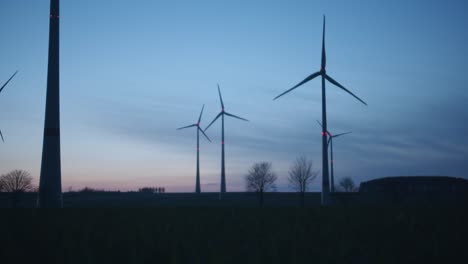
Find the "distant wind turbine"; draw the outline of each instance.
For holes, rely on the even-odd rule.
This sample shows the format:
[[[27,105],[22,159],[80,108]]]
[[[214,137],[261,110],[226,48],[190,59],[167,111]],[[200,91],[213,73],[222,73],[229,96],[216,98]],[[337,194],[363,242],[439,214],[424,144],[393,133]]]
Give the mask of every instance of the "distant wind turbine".
[[[330,151],[331,151],[330,155],[331,171],[331,192],[335,192],[334,186],[335,188],[334,181],[334,168],[333,149],[333,138],[334,138],[348,134],[352,133],[353,132],[348,132],[332,135],[329,131],[325,132],[328,134],[329,138],[327,143],[330,147]],[[321,123],[317,120],[318,124],[322,127],[323,127]]]
[[[321,63],[321,70],[312,74],[296,85],[290,89],[284,92],[273,99],[274,100],[290,92],[298,87],[319,76],[323,77],[322,78],[322,125],[323,123],[322,132],[322,175],[322,205],[329,205],[330,201],[329,192],[330,192],[329,185],[328,157],[327,138],[326,102],[325,80],[327,80],[336,86],[342,89],[358,100],[365,105],[367,105],[366,103],[327,74],[326,71],[326,63],[325,40],[325,15],[323,19],[322,52]]]
[[[176,129],[179,130],[185,129],[187,128],[196,127],[197,129],[197,158],[196,177],[196,186],[195,191],[196,193],[200,193],[201,192],[200,183],[200,178],[199,151],[199,132],[203,132],[202,133],[206,138],[207,140],[211,142],[211,141],[207,135],[205,133],[200,127],[200,124],[204,108],[204,104],[203,106],[199,116],[197,123],[183,127]]]
[[[225,169],[225,149],[224,128],[224,116],[227,116],[239,119],[244,121],[248,121],[248,120],[232,114],[225,112],[219,84],[218,85],[218,89],[219,97],[221,105],[221,111],[207,127],[206,127],[204,131],[205,131],[220,117],[221,117],[222,123],[222,136],[221,143],[222,147],[221,168],[221,193],[222,193],[226,192],[226,188]]]
[[[17,70],[5,83],[0,89],[0,94],[2,91],[13,78],[18,72]],[[4,140],[1,130],[0,131],[0,136],[3,142],[4,142]]]

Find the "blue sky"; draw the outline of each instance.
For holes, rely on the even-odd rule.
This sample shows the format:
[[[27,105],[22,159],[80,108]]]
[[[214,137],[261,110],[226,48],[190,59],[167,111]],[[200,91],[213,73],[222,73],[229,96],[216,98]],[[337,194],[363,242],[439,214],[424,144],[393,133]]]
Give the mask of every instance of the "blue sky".
[[[90,187],[127,190],[145,186],[166,186],[167,191],[194,191],[196,130],[175,131],[177,127],[195,123],[202,104],[206,104],[202,125],[207,125],[220,110],[216,87],[220,83],[227,111],[251,120],[247,123],[233,119],[226,119],[226,149],[228,190],[244,190],[243,177],[252,164],[259,161],[271,161],[279,177],[279,190],[289,190],[286,179],[289,167],[298,155],[306,155],[313,160],[317,169],[321,170],[321,132],[315,121],[321,118],[320,81],[315,80],[276,101],[271,99],[319,69],[320,59],[322,15],[327,15],[327,69],[329,74],[368,103],[367,108],[335,86],[327,85],[328,128],[333,134],[352,130],[352,134],[336,139],[334,146],[336,178],[351,176],[358,182],[385,176],[402,175],[448,175],[468,178],[468,132],[467,85],[468,30],[466,32],[468,4],[464,1],[218,1],[89,0],[71,1],[61,0],[61,104],[63,189]],[[0,82],[5,82],[15,70],[21,71],[0,96],[0,127],[6,140],[0,147],[0,174],[17,168],[28,170],[38,180],[42,145],[46,85],[49,0],[2,0],[0,4]],[[220,123],[207,131],[214,143],[202,141],[201,152],[202,191],[218,191],[220,166]],[[320,181],[316,180],[311,189],[320,190]]]

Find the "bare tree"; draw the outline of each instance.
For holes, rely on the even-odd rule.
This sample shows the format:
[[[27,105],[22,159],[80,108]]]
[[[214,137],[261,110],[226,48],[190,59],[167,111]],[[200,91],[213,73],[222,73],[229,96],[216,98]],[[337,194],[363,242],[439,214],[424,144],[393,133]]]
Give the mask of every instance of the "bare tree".
[[[7,192],[11,193],[12,207],[16,208],[21,195],[24,192],[33,191],[34,187],[32,183],[33,178],[27,171],[21,170],[14,170],[6,174],[0,176],[0,188],[2,192]]]
[[[2,187],[2,191],[7,192],[24,192],[31,191],[33,190],[32,177],[27,171],[21,170],[14,170],[4,175],[0,175],[0,184]]]
[[[313,161],[308,159],[304,156],[299,156],[291,167],[289,171],[289,175],[288,179],[290,186],[300,193],[301,201],[301,206],[304,206],[305,193],[308,189],[309,184],[316,178],[319,172],[313,170]]]
[[[341,189],[345,192],[353,192],[357,191],[357,189],[354,182],[351,177],[345,177],[341,179],[339,183],[340,189]]]
[[[257,192],[259,194],[259,198],[260,206],[263,207],[263,193],[266,191],[275,190],[276,188],[275,182],[277,178],[276,174],[272,170],[272,164],[269,162],[260,162],[254,164],[248,172],[248,173],[245,177],[247,191],[253,192]]]

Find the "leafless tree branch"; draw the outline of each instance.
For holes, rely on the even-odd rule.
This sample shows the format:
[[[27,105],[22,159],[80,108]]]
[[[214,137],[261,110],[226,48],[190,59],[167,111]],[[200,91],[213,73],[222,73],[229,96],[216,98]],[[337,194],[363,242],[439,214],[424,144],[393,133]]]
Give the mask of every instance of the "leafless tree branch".
[[[355,192],[359,189],[355,186],[355,184],[351,177],[345,177],[341,179],[339,183],[340,189],[341,189],[345,192]]]
[[[6,192],[25,192],[32,191],[34,187],[33,186],[32,182],[33,178],[32,177],[27,171],[21,170],[14,170],[6,174],[0,176],[0,190]]]
[[[289,171],[289,175],[288,179],[290,186],[299,192],[306,192],[310,183],[317,177],[319,172],[313,170],[313,160],[308,160],[305,156],[301,156],[296,159],[295,163],[291,167]]]

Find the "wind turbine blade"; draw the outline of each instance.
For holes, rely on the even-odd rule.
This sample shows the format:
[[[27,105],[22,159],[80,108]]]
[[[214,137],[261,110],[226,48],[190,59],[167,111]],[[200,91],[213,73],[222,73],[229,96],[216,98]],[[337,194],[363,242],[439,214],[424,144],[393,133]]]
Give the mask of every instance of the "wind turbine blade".
[[[348,134],[353,133],[351,132],[344,132],[346,133],[342,133],[334,135],[333,137],[337,137]]]
[[[201,121],[202,116],[204,108],[205,105],[203,103],[202,109],[199,116],[198,123],[198,125]]]
[[[316,120],[320,127],[323,128],[323,126],[320,121]]]
[[[362,100],[350,91],[344,87],[332,78],[330,76],[326,75],[325,74],[325,78],[330,82],[340,88],[347,92],[355,98],[361,102],[365,105],[367,106],[367,103]]]
[[[206,135],[204,131],[199,127],[198,128],[206,138],[209,142],[211,142],[210,138]]]
[[[224,112],[226,115],[231,117],[239,119],[245,121],[250,121],[246,119],[232,114],[225,112]]]
[[[6,88],[6,86],[13,78],[18,72],[17,70],[7,81],[0,89],[0,94],[1,92],[4,88],[5,86]]]
[[[191,124],[193,125],[189,125],[184,127],[177,128],[177,130],[179,130],[192,127],[196,127],[198,125],[196,124]]]
[[[286,94],[300,86],[305,83],[311,80],[320,75],[321,75],[321,72],[318,72],[314,73],[309,76],[295,86],[279,95],[272,100],[275,100],[280,97]]]
[[[1,130],[0,131],[0,136],[3,142],[4,142],[4,140]]]
[[[332,140],[333,137],[329,137],[328,141],[327,142],[327,147],[329,145],[331,140]]]
[[[322,57],[321,66],[322,70],[325,70],[326,64],[326,60],[325,43],[325,14],[323,17],[323,28],[322,45]]]
[[[220,101],[222,108],[223,110],[224,108],[224,106],[222,96],[220,90],[219,84],[217,84],[218,88],[218,90]]]
[[[214,119],[204,130],[205,132],[223,113],[224,112],[220,112]]]
[[[318,124],[319,124],[323,131],[323,126],[321,122],[317,120],[316,120]],[[333,136],[327,131],[325,131],[328,136],[331,137]]]

